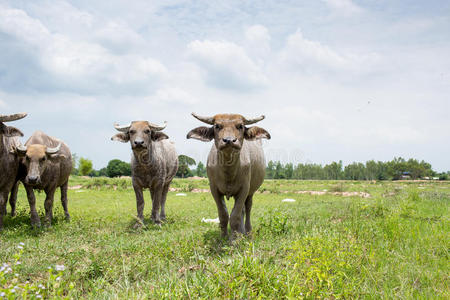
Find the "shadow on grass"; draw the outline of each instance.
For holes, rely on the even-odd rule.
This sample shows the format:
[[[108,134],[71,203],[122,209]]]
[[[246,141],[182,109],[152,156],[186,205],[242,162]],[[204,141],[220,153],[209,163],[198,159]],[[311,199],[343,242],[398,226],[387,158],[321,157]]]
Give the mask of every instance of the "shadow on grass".
[[[41,222],[41,226],[39,227],[32,226],[29,211],[21,209],[17,211],[16,216],[12,217],[8,213],[4,218],[4,225],[3,229],[5,234],[11,233],[17,236],[39,236],[50,230],[54,227],[56,227],[67,222],[64,216],[54,216],[52,222],[51,226],[45,222],[45,214],[39,214]]]
[[[209,230],[203,234],[203,241],[207,248],[210,255],[216,255],[220,256],[226,253],[229,248],[231,244],[230,240],[226,237],[222,237],[221,234],[220,229],[213,229]]]

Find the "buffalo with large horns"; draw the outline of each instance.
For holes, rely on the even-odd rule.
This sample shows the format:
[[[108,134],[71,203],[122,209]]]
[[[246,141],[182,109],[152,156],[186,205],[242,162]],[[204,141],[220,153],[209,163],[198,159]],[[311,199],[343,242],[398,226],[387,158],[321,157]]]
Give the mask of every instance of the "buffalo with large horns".
[[[178,159],[173,142],[168,140],[168,136],[161,131],[166,127],[166,123],[160,126],[146,121],[135,121],[127,125],[123,126],[116,124],[114,126],[119,132],[110,139],[125,143],[130,142],[132,153],[131,165],[132,175],[132,182],[136,197],[137,207],[137,214],[138,220],[134,228],[142,227],[144,219],[143,211],[144,207],[144,202],[143,189],[150,188],[152,203],[152,210],[151,217],[154,223],[159,224],[166,218],[165,205],[170,183],[176,174],[178,167]]]
[[[263,120],[264,116],[251,119],[246,118],[238,114],[220,114],[210,117],[202,117],[193,113],[192,115],[199,120],[211,126],[207,127],[203,126],[191,130],[187,135],[188,139],[192,138],[207,142],[214,140],[207,162],[207,171],[211,192],[218,208],[221,231],[223,236],[227,236],[229,221],[233,237],[238,233],[249,233],[252,229],[250,217],[254,194],[261,185],[265,176],[265,160],[261,142],[262,138],[270,139],[270,134],[262,128],[256,126],[248,127],[247,126]],[[234,197],[235,204],[229,216],[224,199],[225,195],[227,198]]]
[[[19,138],[23,136],[23,133],[18,129],[14,127],[5,125],[4,123],[18,120],[27,116],[26,112],[17,114],[9,115],[0,115],[0,171],[1,169],[0,178],[0,230],[3,226],[3,217],[6,213],[6,208],[8,196],[16,181],[17,173],[18,175],[19,160],[15,154],[15,150],[18,145],[20,145]]]
[[[21,160],[21,164],[25,171],[20,179],[24,184],[30,206],[31,222],[33,226],[40,226],[41,222],[36,210],[36,202],[34,190],[44,190],[46,194],[46,198],[44,204],[46,216],[46,221],[50,226],[53,216],[53,207],[54,195],[57,188],[61,189],[61,201],[65,214],[66,220],[70,219],[67,194],[69,177],[72,169],[72,157],[69,147],[62,141],[56,138],[50,136],[40,131],[36,131],[28,140],[25,144],[25,146],[21,145],[17,147],[17,153]]]

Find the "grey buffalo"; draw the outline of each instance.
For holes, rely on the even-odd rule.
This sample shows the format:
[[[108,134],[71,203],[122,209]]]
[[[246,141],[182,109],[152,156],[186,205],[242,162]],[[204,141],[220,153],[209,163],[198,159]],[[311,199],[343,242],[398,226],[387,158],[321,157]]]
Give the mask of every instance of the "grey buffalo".
[[[60,140],[49,136],[41,131],[36,131],[28,140],[25,144],[25,146],[21,145],[17,147],[17,154],[21,159],[21,163],[26,170],[21,179],[25,187],[30,207],[31,219],[32,226],[40,226],[40,220],[36,210],[36,201],[33,189],[44,190],[46,194],[46,198],[44,203],[46,216],[46,220],[50,225],[53,217],[53,203],[55,191],[59,187],[61,191],[61,200],[66,219],[69,220],[68,203],[67,194],[69,177],[72,169],[72,158],[70,150],[66,144]]]
[[[155,224],[159,224],[166,218],[165,205],[170,183],[176,174],[178,167],[178,160],[174,145],[168,140],[168,136],[161,132],[166,126],[166,124],[161,126],[153,124],[147,121],[135,121],[127,125],[121,126],[115,123],[114,128],[121,132],[115,135],[110,139],[125,143],[130,142],[132,151],[131,167],[132,173],[132,182],[136,197],[137,207],[137,214],[138,220],[134,228],[142,226],[144,219],[143,211],[144,205],[143,189],[150,188],[152,203],[152,211],[151,218]]]
[[[264,180],[265,174],[265,160],[260,138],[270,139],[270,134],[265,130],[257,126],[249,127],[245,126],[263,120],[264,116],[252,119],[248,119],[238,114],[220,114],[210,117],[202,117],[193,113],[192,115],[199,120],[213,126],[209,127],[199,127],[192,130],[187,134],[187,139],[192,138],[207,142],[214,140],[207,162],[207,171],[211,192],[218,208],[219,217],[222,236],[227,236],[229,221],[233,238],[238,233],[249,233],[252,228],[250,218],[253,196]],[[225,196],[229,199],[234,196],[235,204],[230,216],[224,201]],[[244,214],[245,216],[245,227],[244,224]]]
[[[19,144],[19,137],[23,136],[23,133],[17,128],[5,125],[4,122],[8,122],[18,120],[26,117],[27,113],[18,113],[20,114],[6,115],[0,115],[0,182],[0,230],[3,226],[3,217],[6,213],[7,198],[16,181],[16,177],[18,173],[19,161],[15,153],[15,149]]]

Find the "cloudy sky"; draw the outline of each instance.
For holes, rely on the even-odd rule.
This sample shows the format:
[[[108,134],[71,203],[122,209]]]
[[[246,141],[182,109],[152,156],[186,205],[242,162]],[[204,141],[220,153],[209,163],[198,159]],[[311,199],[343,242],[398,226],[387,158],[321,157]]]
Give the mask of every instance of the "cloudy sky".
[[[175,142],[179,152],[204,161],[211,144],[186,139],[186,132],[202,124],[190,116],[191,111],[204,115],[233,111],[248,116],[266,115],[266,119],[258,124],[272,133],[272,139],[264,143],[267,158],[284,161],[325,163],[342,159],[345,165],[354,161],[389,160],[396,156],[428,160],[437,171],[450,170],[450,1],[335,0],[193,1],[116,1],[40,1],[0,0],[0,114],[28,111],[29,117],[13,123],[28,136],[38,129],[65,140],[74,153],[92,159],[96,168],[104,167],[111,158],[130,159],[129,145],[109,141],[114,132],[113,122],[126,123],[132,120],[148,120],[155,123],[168,122],[166,132]]]

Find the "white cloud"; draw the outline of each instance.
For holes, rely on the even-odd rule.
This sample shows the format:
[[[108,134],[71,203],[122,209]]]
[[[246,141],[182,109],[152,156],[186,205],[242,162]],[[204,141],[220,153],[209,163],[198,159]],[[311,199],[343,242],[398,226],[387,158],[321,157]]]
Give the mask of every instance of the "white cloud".
[[[270,55],[271,49],[270,44],[271,38],[269,32],[267,28],[261,25],[254,25],[249,27],[245,30],[246,46],[247,51],[254,57],[258,60],[258,64],[264,64],[265,59]]]
[[[188,44],[189,57],[199,65],[206,73],[206,78],[207,82],[212,84],[217,87],[227,89],[232,89],[244,91],[264,87],[267,83],[267,79],[263,72],[262,68],[258,65],[248,56],[243,48],[231,42],[225,41],[213,41],[207,40],[201,41],[197,40]]]
[[[157,90],[155,94],[148,98],[153,103],[163,101],[161,102],[184,104],[194,104],[198,103],[198,99],[193,96],[183,89],[176,87],[165,87]]]
[[[281,52],[281,60],[290,67],[299,71],[305,71],[311,73],[323,71],[349,71],[358,73],[370,71],[377,63],[379,59],[379,55],[375,53],[364,54],[344,53],[343,54],[322,43],[305,38],[300,29],[288,37],[286,46]]]
[[[116,90],[126,86],[135,88],[135,92],[145,90],[159,80],[167,76],[167,69],[163,64],[153,58],[134,54],[128,54],[118,55],[111,52],[99,44],[91,42],[74,40],[69,36],[57,33],[51,33],[40,21],[29,16],[26,12],[17,9],[1,8],[0,13],[0,30],[27,44],[30,49],[36,49],[31,54],[36,56],[42,68],[54,76],[58,77],[62,85],[92,92],[97,92],[101,90]],[[109,37],[113,35],[111,30],[117,26],[110,23],[106,28],[99,30],[100,36]],[[118,29],[118,37],[114,42],[128,42],[122,37],[129,31],[125,29],[121,33]],[[49,78],[51,86],[55,84],[54,80]],[[130,37],[131,40],[139,38],[135,36]]]
[[[350,0],[323,0],[328,6],[336,12],[343,15],[347,16],[361,13],[364,10]]]

